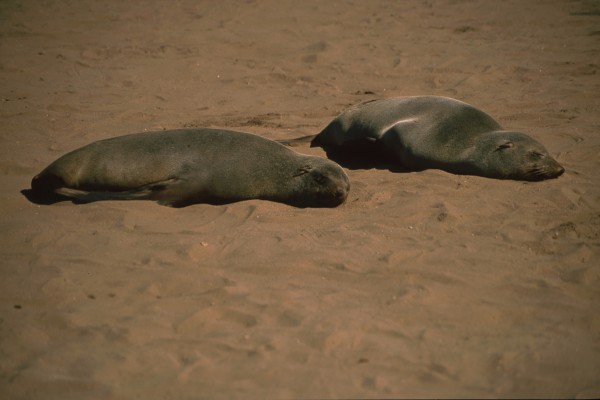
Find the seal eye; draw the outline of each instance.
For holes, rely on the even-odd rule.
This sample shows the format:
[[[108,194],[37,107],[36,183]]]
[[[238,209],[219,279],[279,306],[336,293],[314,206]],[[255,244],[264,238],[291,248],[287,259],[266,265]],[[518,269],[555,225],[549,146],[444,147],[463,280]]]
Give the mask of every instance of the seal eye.
[[[540,160],[540,159],[544,158],[545,155],[539,152],[535,151],[534,151],[530,153],[531,157],[532,158],[536,160]]]
[[[514,146],[514,143],[510,141],[504,143],[499,145],[496,150],[502,150],[515,147]]]
[[[295,177],[303,175],[310,172],[312,170],[312,166],[308,165],[305,165],[297,170],[296,172],[293,176]]]
[[[326,177],[320,173],[314,173],[313,175],[313,179],[319,184],[324,184],[326,181]]]

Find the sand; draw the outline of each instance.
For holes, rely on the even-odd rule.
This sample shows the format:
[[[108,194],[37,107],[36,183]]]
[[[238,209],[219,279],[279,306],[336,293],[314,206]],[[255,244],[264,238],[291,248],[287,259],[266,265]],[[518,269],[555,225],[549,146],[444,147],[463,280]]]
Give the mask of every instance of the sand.
[[[0,397],[8,399],[141,399],[495,397],[600,397],[600,5],[592,1],[273,1],[24,1],[0,2],[0,258]],[[439,170],[399,173],[378,169],[347,170],[353,186],[346,204],[334,209],[302,209],[256,199],[222,206],[196,205],[177,210],[146,201],[35,205],[20,193],[36,173],[64,153],[95,140],[136,132],[185,127],[224,127],[282,140],[316,133],[347,106],[369,99],[424,94],[454,97],[482,108],[507,128],[526,132],[542,142],[567,170],[559,179],[530,183],[454,175]],[[297,152],[325,156],[320,148],[296,147]]]

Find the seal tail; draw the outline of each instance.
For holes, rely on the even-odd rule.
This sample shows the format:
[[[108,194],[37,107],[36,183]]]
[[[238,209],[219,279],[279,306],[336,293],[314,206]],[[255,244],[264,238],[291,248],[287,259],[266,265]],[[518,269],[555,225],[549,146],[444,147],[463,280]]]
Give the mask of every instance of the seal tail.
[[[316,137],[318,135],[306,135],[308,136],[304,136],[292,139],[286,140],[278,140],[277,142],[290,147],[295,147],[303,145],[307,143],[311,143]]]

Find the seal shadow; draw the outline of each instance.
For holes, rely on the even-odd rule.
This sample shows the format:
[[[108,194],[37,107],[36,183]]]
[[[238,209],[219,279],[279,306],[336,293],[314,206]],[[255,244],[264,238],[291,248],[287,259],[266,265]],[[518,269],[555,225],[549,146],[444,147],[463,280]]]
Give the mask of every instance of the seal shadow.
[[[39,205],[50,205],[64,201],[68,201],[77,205],[83,205],[101,201],[122,200],[155,200],[153,199],[149,199],[129,198],[116,196],[111,197],[110,193],[97,192],[99,193],[91,192],[84,197],[86,198],[78,198],[66,196],[52,192],[48,192],[41,194],[37,194],[31,189],[24,189],[19,192],[32,203]],[[234,201],[236,200],[228,201],[210,198],[200,202],[191,201],[172,204],[167,204],[171,207],[176,208],[183,208],[195,204],[203,203],[213,205],[225,205],[234,203],[242,200]]]
[[[82,205],[89,204],[101,201],[122,200],[147,200],[156,201],[159,205],[168,206],[174,208],[183,208],[197,204],[206,204],[216,206],[220,206],[233,204],[250,199],[226,200],[215,198],[205,198],[200,201],[190,200],[177,203],[166,203],[152,199],[143,199],[116,197],[101,193],[95,193],[91,192],[85,199],[70,197],[54,193],[45,193],[42,195],[37,194],[31,189],[24,189],[19,192],[32,203],[39,205],[50,205],[64,201],[68,201],[76,205]],[[298,208],[324,208],[328,205],[317,206],[313,205],[312,206],[299,202],[286,202],[285,204]],[[266,202],[271,200],[264,199]]]
[[[318,139],[318,135],[308,135],[292,139],[280,140],[276,141],[288,147],[295,147],[304,146],[308,144],[312,147],[320,147],[325,151],[326,157],[343,167],[351,170],[368,169],[388,170],[391,172],[410,172],[410,170],[401,166],[379,141],[368,139],[362,139],[346,142],[341,146],[320,143]]]
[[[311,147],[321,147],[325,152],[328,158],[345,168],[352,170],[367,169],[388,170],[395,173],[410,172],[410,170],[401,166],[385,148],[378,142],[365,140],[358,141],[347,143],[340,147],[317,144],[312,144]]]

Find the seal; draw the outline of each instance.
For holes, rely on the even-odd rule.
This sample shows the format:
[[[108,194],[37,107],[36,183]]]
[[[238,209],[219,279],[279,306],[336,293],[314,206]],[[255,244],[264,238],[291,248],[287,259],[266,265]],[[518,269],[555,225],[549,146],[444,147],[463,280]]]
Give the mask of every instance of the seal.
[[[279,143],[253,134],[216,129],[180,129],[176,130],[132,134],[94,142],[64,155],[52,163],[32,179],[30,198],[35,202],[49,204],[70,198],[75,202],[88,202],[102,200],[150,199],[164,205],[181,207],[196,203],[222,204],[251,199],[263,199],[301,207],[333,207],[345,202],[349,189],[349,180],[343,169],[333,161],[320,157],[299,154]]]
[[[399,165],[410,170],[439,169],[456,174],[475,175],[491,178],[536,181],[559,177],[565,169],[552,158],[542,144],[524,133],[505,130],[489,115],[470,105],[452,98],[433,96],[415,96],[373,100],[352,107],[344,111],[329,123],[327,127],[312,139],[311,146],[322,146],[331,158],[349,152],[372,155],[373,146],[378,146]],[[307,141],[308,136],[296,140]]]

